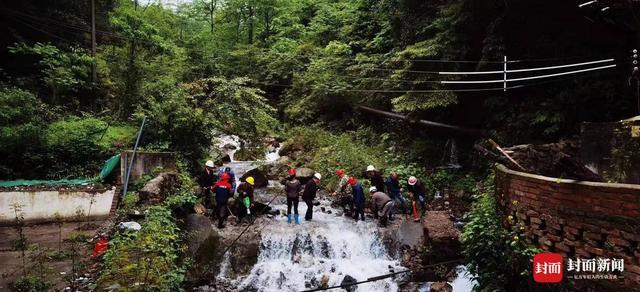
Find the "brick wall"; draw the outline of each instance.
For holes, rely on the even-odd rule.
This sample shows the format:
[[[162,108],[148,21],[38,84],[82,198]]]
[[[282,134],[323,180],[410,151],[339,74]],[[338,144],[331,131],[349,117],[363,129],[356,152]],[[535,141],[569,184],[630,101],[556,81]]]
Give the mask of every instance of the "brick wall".
[[[496,168],[496,192],[499,203],[505,214],[513,216],[526,225],[527,240],[546,251],[561,253],[565,258],[595,258],[599,257],[624,259],[625,266],[623,286],[629,288],[636,288],[640,286],[640,185],[585,182],[547,177],[510,170],[500,164]]]

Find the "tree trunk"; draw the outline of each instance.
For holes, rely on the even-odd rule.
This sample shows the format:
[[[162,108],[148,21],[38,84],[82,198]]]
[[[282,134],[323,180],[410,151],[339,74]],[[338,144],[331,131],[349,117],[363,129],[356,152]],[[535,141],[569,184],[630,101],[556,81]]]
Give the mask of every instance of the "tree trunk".
[[[252,44],[253,43],[254,33],[254,9],[252,6],[248,6],[248,14],[247,18],[248,28],[248,44]]]

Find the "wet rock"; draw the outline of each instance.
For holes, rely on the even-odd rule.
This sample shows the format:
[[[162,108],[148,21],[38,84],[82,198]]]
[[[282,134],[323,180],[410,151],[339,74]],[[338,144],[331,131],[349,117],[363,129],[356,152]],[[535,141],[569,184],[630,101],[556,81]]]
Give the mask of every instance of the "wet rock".
[[[286,281],[286,277],[282,271],[280,271],[279,278],[278,276],[277,283],[279,288],[282,288],[282,286],[285,282]]]
[[[177,173],[165,172],[160,174],[154,178],[148,181],[138,192],[140,197],[140,201],[145,203],[156,204],[164,201],[165,196],[173,190],[177,186],[178,182]]]
[[[267,187],[268,185],[268,179],[264,173],[259,169],[257,167],[246,172],[240,179],[240,181],[245,181],[247,177],[251,176],[252,177],[253,177],[255,182],[254,187],[255,188],[260,188]]]
[[[445,282],[435,282],[431,284],[431,288],[430,291],[437,292],[452,292],[453,290],[452,286],[449,283]]]
[[[348,284],[353,284],[358,282],[356,279],[349,275],[346,275],[341,282],[340,286],[341,285],[345,291],[350,292],[356,291],[357,287],[356,285],[350,285]]]
[[[426,245],[430,246],[431,254],[430,260],[436,262],[449,260],[459,258],[461,247],[460,239],[461,233],[455,226],[447,211],[429,211],[424,214],[423,226],[425,237],[425,241]]]
[[[321,278],[320,283],[320,287],[318,288],[326,288],[328,287],[329,279],[330,279],[328,275],[323,275]]]
[[[312,288],[313,287],[319,287],[320,285],[320,283],[317,278],[313,277],[310,282]]]

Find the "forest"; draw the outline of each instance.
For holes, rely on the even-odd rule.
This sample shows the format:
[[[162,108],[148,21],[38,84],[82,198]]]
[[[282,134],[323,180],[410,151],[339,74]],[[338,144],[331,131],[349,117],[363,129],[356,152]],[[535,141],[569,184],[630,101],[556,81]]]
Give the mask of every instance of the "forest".
[[[38,0],[30,1],[2,1],[0,9],[0,180],[77,178],[94,176],[107,158],[132,148],[142,118],[147,119],[139,151],[175,151],[186,176],[198,172],[211,154],[211,140],[220,135],[239,135],[247,151],[235,153],[239,160],[258,160],[266,149],[264,138],[273,138],[300,152],[295,159],[297,166],[308,166],[328,177],[321,184],[331,190],[339,179],[331,176],[337,167],[359,176],[368,164],[397,172],[406,179],[410,175],[429,177],[427,189],[432,193],[446,185],[477,194],[466,198],[466,209],[472,208],[468,221],[495,227],[498,242],[506,240],[512,244],[498,244],[506,253],[485,254],[491,247],[464,250],[481,289],[508,287],[527,282],[526,276],[499,269],[485,270],[478,257],[484,256],[520,267],[532,251],[523,241],[508,240],[515,235],[499,228],[498,215],[482,218],[497,203],[484,195],[492,190],[480,187],[491,184],[493,164],[474,149],[479,139],[458,129],[476,129],[501,145],[542,144],[579,139],[582,122],[613,122],[639,115],[640,103],[636,85],[639,72],[633,72],[634,48],[640,48],[640,11],[637,1],[606,1],[579,8],[581,1],[489,0],[207,0],[178,1],[132,0]],[[526,69],[594,62],[608,68],[530,80],[525,77],[557,72],[528,73]],[[393,119],[366,111],[362,107],[402,115],[405,119]],[[466,228],[463,235],[470,242],[487,242]],[[456,128],[424,126],[420,120],[450,125]],[[463,167],[443,171],[453,164]],[[476,74],[489,70],[493,75]]]

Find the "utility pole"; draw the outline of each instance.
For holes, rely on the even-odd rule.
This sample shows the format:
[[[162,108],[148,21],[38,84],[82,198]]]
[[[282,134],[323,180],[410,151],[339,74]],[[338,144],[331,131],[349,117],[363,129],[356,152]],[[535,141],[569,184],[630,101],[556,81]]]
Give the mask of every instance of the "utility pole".
[[[97,76],[96,59],[95,61],[96,55],[96,34],[95,13],[95,0],[91,0],[91,20],[92,26],[91,30],[92,48],[92,52],[93,61],[92,68],[92,80],[94,84],[97,83]]]

